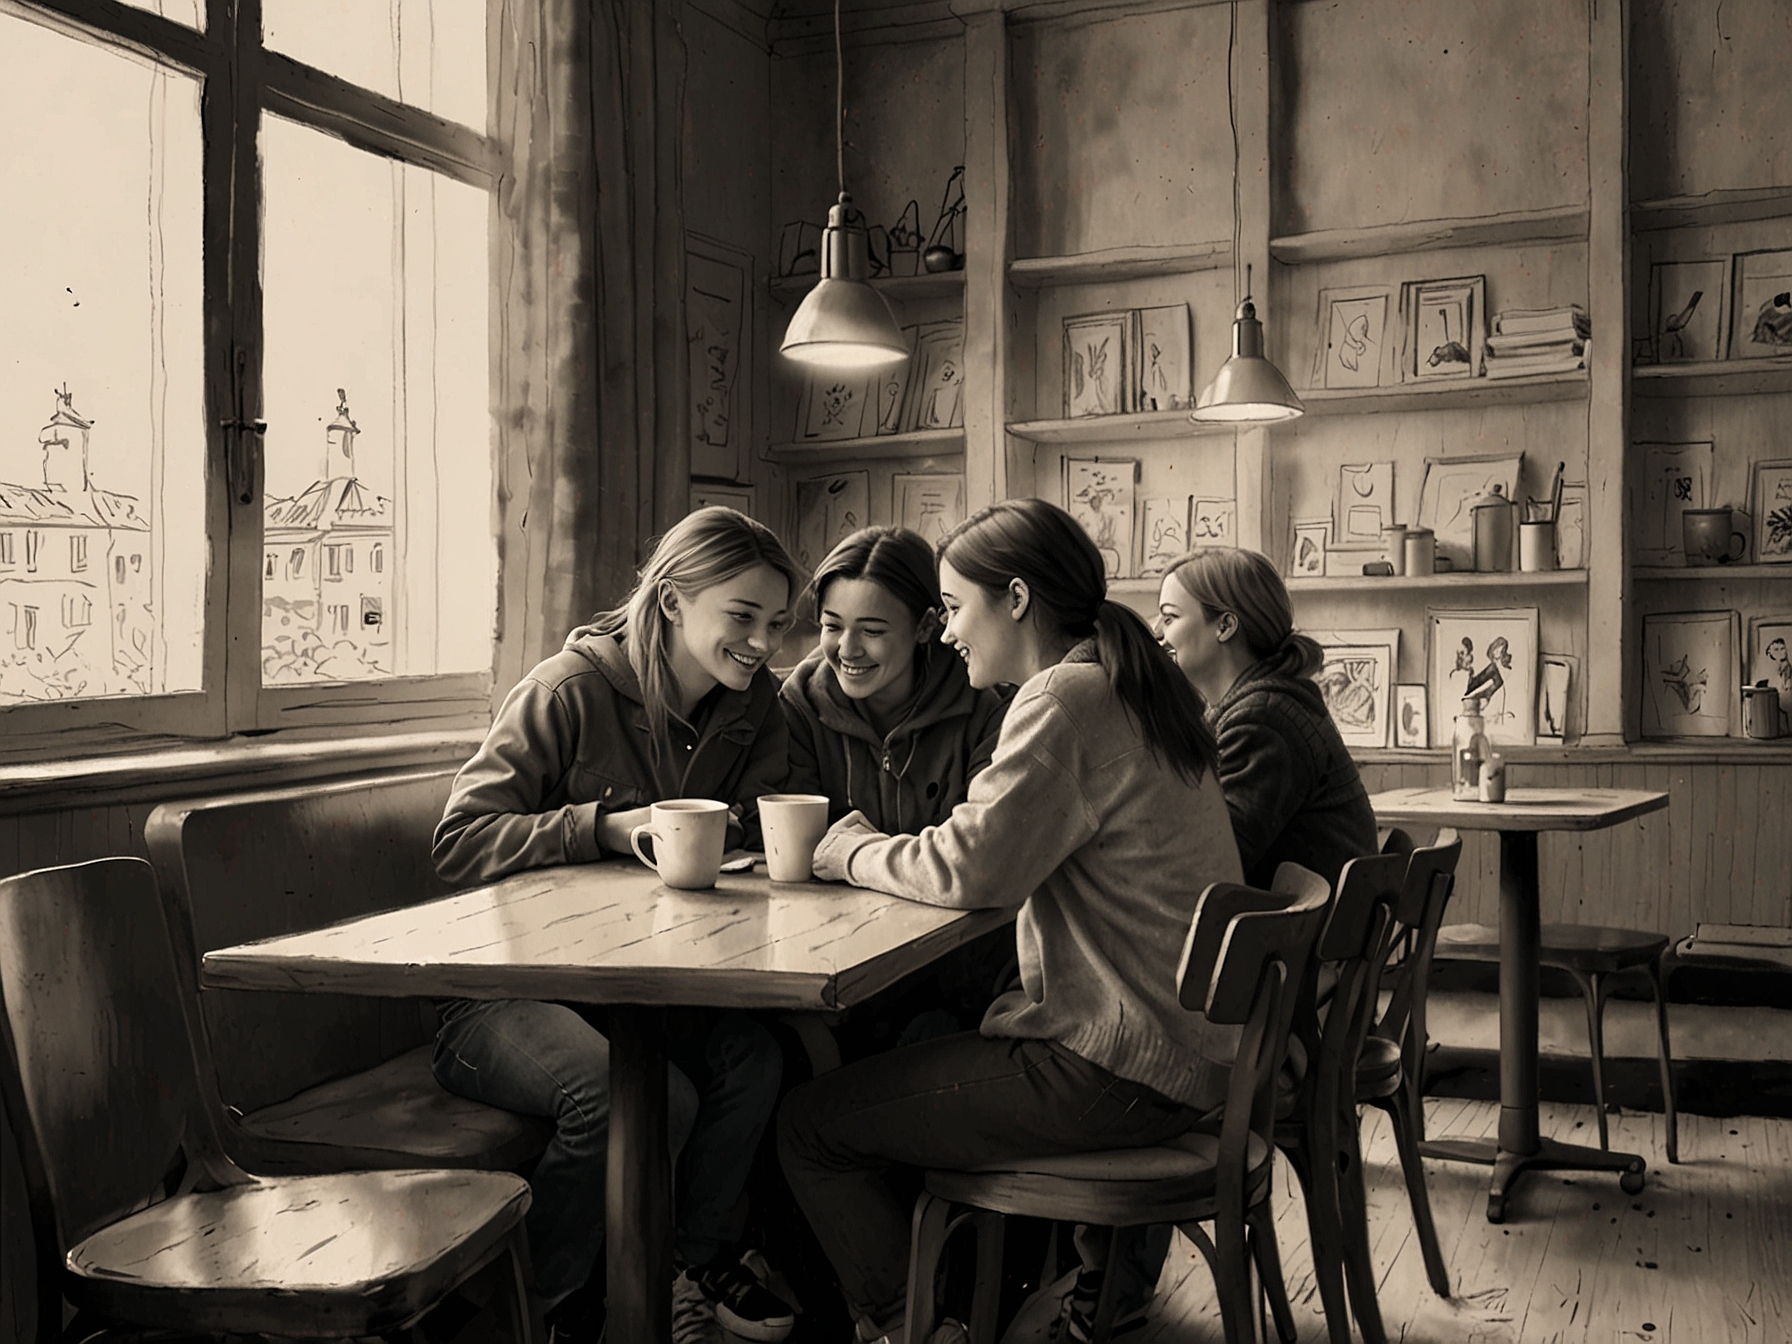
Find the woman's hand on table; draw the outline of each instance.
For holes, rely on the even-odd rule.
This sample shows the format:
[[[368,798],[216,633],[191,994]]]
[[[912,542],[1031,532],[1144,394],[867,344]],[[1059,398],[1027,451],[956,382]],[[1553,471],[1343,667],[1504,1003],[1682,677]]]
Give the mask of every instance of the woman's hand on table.
[[[833,825],[818,844],[813,857],[813,877],[821,881],[850,881],[848,866],[851,854],[864,840],[882,837],[882,832],[872,825],[861,811],[854,810]]]
[[[636,826],[649,824],[651,817],[651,806],[642,806],[636,808],[600,814],[597,819],[596,828],[598,845],[603,852],[626,855],[633,853],[630,839],[631,833]]]

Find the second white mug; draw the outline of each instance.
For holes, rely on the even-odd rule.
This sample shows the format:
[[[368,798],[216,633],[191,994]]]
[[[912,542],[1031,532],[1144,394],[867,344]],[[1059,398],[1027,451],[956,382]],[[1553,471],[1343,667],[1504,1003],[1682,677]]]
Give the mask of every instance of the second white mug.
[[[814,851],[827,830],[829,801],[826,796],[809,794],[772,794],[762,796],[758,801],[769,875],[774,882],[801,882],[811,879]]]

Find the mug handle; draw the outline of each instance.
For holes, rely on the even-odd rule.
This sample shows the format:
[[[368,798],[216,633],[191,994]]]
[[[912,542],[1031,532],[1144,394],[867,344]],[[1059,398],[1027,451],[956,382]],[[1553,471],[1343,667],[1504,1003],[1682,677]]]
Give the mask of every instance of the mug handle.
[[[1740,547],[1732,554],[1726,553],[1725,559],[1727,563],[1735,563],[1743,559],[1747,552],[1748,546],[1748,539],[1745,533],[1733,531],[1730,539],[1732,544],[1740,542]]]
[[[643,851],[641,841],[643,835],[651,836],[657,841],[661,837],[650,823],[634,826],[630,833],[630,842],[631,848],[638,859],[656,872],[660,871],[656,862]]]

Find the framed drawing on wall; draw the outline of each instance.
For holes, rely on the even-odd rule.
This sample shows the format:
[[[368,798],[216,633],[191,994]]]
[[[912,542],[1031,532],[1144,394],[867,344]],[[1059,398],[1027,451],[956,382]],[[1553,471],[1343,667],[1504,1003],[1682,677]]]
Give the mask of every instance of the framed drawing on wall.
[[[1739,615],[1733,609],[1682,613],[1653,613],[1643,617],[1643,632],[1641,730],[1644,737],[1719,737],[1732,735],[1740,700]]]
[[[1132,382],[1129,369],[1133,314],[1131,310],[1069,317],[1063,320],[1064,356],[1064,417],[1068,418],[1127,413],[1130,409]]]
[[[1191,353],[1191,324],[1188,304],[1183,303],[1137,310],[1137,387],[1134,399],[1135,408],[1142,412],[1180,409],[1190,405]]]
[[[892,516],[897,525],[917,532],[932,545],[936,545],[965,518],[965,482],[962,474],[895,474],[892,479]]]
[[[1329,520],[1294,521],[1289,575],[1296,578],[1319,577],[1324,575],[1329,528]]]
[[[1157,577],[1163,575],[1173,561],[1190,549],[1189,524],[1190,496],[1180,496],[1148,498],[1143,501],[1143,553],[1140,573],[1142,577]]]
[[[1636,506],[1632,519],[1634,552],[1639,563],[1674,564],[1685,560],[1683,513],[1707,507],[1714,446],[1710,441],[1685,443],[1644,443],[1636,446],[1641,458],[1641,481],[1632,497]]]
[[[1754,472],[1752,510],[1756,531],[1754,554],[1757,563],[1792,563],[1792,461],[1768,461],[1755,464]]]
[[[839,541],[868,524],[869,473],[865,471],[847,471],[800,481],[796,485],[797,539],[796,561],[806,570],[813,571]]]
[[[1319,296],[1316,365],[1311,385],[1325,389],[1365,388],[1379,386],[1393,366],[1388,354],[1388,310],[1392,295],[1388,286],[1321,289]]]
[[[1424,684],[1400,684],[1395,686],[1394,729],[1396,746],[1400,748],[1426,748],[1430,746],[1428,721],[1427,688]]]
[[[1655,360],[1660,363],[1711,361],[1721,358],[1726,327],[1727,258],[1656,262],[1651,266],[1649,300],[1650,340]]]
[[[1748,627],[1748,680],[1752,685],[1764,681],[1777,690],[1782,714],[1792,715],[1792,613],[1752,617]]]
[[[1067,457],[1063,459],[1063,486],[1064,508],[1081,524],[1101,552],[1109,580],[1133,576],[1135,499],[1138,462],[1132,459]]]
[[[1792,355],[1792,249],[1735,254],[1732,260],[1733,291],[1729,358],[1750,358]]]
[[[1196,547],[1215,546],[1232,547],[1236,545],[1236,502],[1232,499],[1207,499],[1197,498],[1194,502],[1190,526],[1190,545]]]
[[[1394,505],[1394,464],[1390,462],[1342,463],[1338,474],[1332,532],[1335,549],[1356,550],[1376,550],[1382,546],[1381,529],[1396,520]]]
[[[729,484],[709,484],[694,481],[690,488],[690,510],[695,511],[704,507],[718,505],[732,508],[750,517],[755,517],[756,500],[754,487]]]
[[[1537,716],[1537,741],[1564,742],[1571,736],[1572,696],[1578,660],[1571,655],[1545,654],[1541,655]]]
[[[743,474],[744,445],[752,434],[750,397],[753,314],[747,277],[755,273],[754,257],[701,234],[686,234],[686,318],[691,407],[691,474],[733,479]]]
[[[1498,485],[1508,500],[1518,499],[1517,486],[1522,460],[1522,453],[1461,457],[1427,457],[1418,510],[1418,526],[1434,530],[1437,556],[1448,558],[1456,570],[1473,569],[1473,522],[1470,510],[1472,502]]]
[[[1471,695],[1481,700],[1487,738],[1497,745],[1532,745],[1536,735],[1536,698],[1539,613],[1537,607],[1475,610],[1433,610],[1429,612],[1431,717],[1441,727],[1453,721],[1464,699]]]
[[[1397,671],[1400,629],[1394,628],[1366,630],[1315,630],[1303,632],[1320,644],[1325,654],[1320,670],[1314,676],[1342,740],[1350,747],[1384,748],[1390,743],[1393,714],[1394,678]]]
[[[1404,382],[1479,377],[1484,369],[1486,326],[1484,275],[1425,281],[1409,281],[1402,285],[1401,310],[1405,340],[1401,369]]]

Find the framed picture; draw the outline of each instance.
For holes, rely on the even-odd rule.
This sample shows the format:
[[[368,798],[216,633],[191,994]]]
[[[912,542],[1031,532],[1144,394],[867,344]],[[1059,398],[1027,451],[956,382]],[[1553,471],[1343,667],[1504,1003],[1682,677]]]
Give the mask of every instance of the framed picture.
[[[1144,578],[1161,576],[1173,561],[1190,549],[1189,528],[1190,497],[1185,495],[1171,497],[1147,498],[1143,504],[1143,554],[1140,573]]]
[[[1473,522],[1469,507],[1473,500],[1500,485],[1507,500],[1516,499],[1522,453],[1472,457],[1426,458],[1418,511],[1418,526],[1435,531],[1437,555],[1447,557],[1456,570],[1473,569]]]
[[[1750,619],[1748,629],[1749,660],[1747,678],[1749,685],[1764,680],[1777,689],[1782,713],[1792,714],[1792,614],[1756,616]]]
[[[1727,330],[1725,307],[1727,259],[1704,259],[1700,260],[1655,262],[1650,269],[1649,332],[1656,362],[1663,363],[1717,360],[1722,357],[1722,345]]]
[[[1752,505],[1756,531],[1754,556],[1757,563],[1792,563],[1792,460],[1755,463]]]
[[[867,401],[862,426],[865,436],[900,433],[902,429],[904,413],[907,407],[907,391],[916,366],[916,327],[906,327],[901,331],[909,347],[909,358],[878,370],[867,379]]]
[[[859,437],[866,418],[866,406],[870,399],[871,381],[861,372],[819,369],[807,375],[799,401],[796,430],[798,441],[817,442],[839,441]]]
[[[921,430],[955,428],[963,425],[964,325],[962,318],[926,325],[916,329],[913,360],[903,417],[907,430]]]
[[[1792,355],[1792,249],[1735,254],[1732,260],[1731,332],[1728,352],[1729,358],[1753,358]]]
[[[1135,500],[1135,488],[1138,464],[1134,459],[1064,458],[1064,508],[1084,527],[1102,554],[1109,580],[1133,576]]]
[[[1190,526],[1190,544],[1197,547],[1208,546],[1232,547],[1236,545],[1236,501],[1231,499],[1195,499]]]
[[[892,517],[897,525],[917,532],[932,545],[937,545],[954,528],[965,519],[965,481],[962,474],[895,474],[892,479]]]
[[[1394,508],[1394,464],[1390,462],[1342,464],[1339,469],[1334,507],[1333,530],[1334,549],[1378,550],[1382,545],[1381,528],[1397,520]]]
[[[686,234],[686,317],[691,406],[691,471],[696,475],[732,478],[742,474],[743,447],[751,433],[751,410],[748,400],[752,383],[748,365],[753,344],[752,310],[746,278],[756,272],[753,256],[701,235]]]
[[[1291,577],[1321,577],[1324,573],[1329,527],[1328,519],[1302,522],[1296,521],[1293,526],[1293,539],[1289,572]]]
[[[1137,385],[1134,397],[1134,409],[1142,412],[1181,409],[1191,405],[1190,389],[1192,360],[1191,322],[1188,304],[1180,304],[1140,309],[1137,313]]]
[[[1130,397],[1129,361],[1133,313],[1126,311],[1064,318],[1064,414],[1066,418],[1127,413]]]
[[[1735,610],[1646,614],[1643,620],[1641,731],[1644,737],[1720,737],[1732,735],[1740,699],[1739,636],[1740,619]]]
[[[714,505],[730,507],[750,517],[755,517],[756,502],[754,486],[716,485],[694,482],[690,486],[690,501],[689,506],[691,511]]]
[[[849,471],[799,481],[796,486],[797,536],[796,560],[805,570],[812,571],[841,540],[868,524],[869,472]]]
[[[1400,684],[1395,686],[1394,711],[1395,746],[1402,748],[1426,748],[1430,745],[1427,706],[1427,687],[1422,684]]]
[[[1484,275],[1427,281],[1410,281],[1402,285],[1401,305],[1406,341],[1402,362],[1402,377],[1406,382],[1479,377],[1484,369],[1486,324]]]
[[[1571,698],[1578,660],[1570,655],[1545,654],[1541,656],[1537,711],[1537,741],[1564,742],[1570,737]]]
[[[1391,296],[1389,286],[1321,289],[1319,296],[1316,360],[1312,386],[1328,389],[1376,387],[1392,367],[1387,348],[1387,319]]]
[[[1324,649],[1324,660],[1315,677],[1340,736],[1348,747],[1385,748],[1390,742],[1393,705],[1393,679],[1398,667],[1400,629],[1304,631]]]
[[[1636,559],[1644,564],[1675,564],[1685,560],[1682,514],[1688,510],[1706,508],[1714,448],[1711,441],[1688,443],[1646,443],[1637,445],[1641,463],[1640,484],[1632,497],[1634,508],[1632,522]]]
[[[1531,745],[1536,737],[1536,694],[1539,613],[1537,607],[1475,610],[1433,610],[1429,612],[1431,709],[1433,720],[1441,725],[1453,721],[1464,697],[1479,696],[1489,741],[1502,745]]]
[[[1585,483],[1564,483],[1555,528],[1556,566],[1558,570],[1578,570],[1586,567],[1587,487]]]

